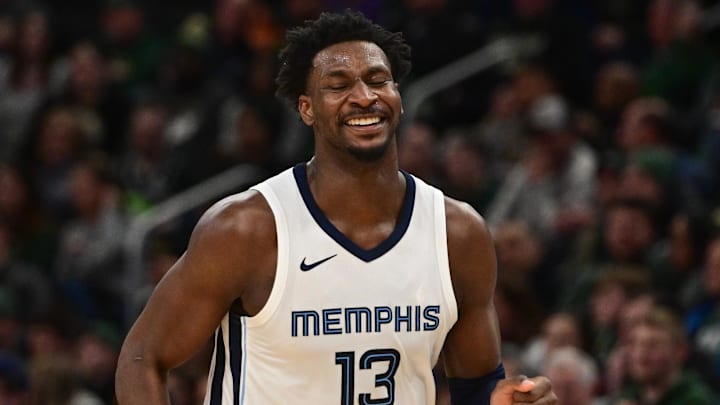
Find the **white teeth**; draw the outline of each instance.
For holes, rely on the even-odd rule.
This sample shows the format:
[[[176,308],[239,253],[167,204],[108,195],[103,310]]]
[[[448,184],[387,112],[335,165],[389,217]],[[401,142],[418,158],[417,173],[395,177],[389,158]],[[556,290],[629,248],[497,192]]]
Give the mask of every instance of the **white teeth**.
[[[357,118],[351,119],[347,121],[347,124],[353,126],[364,126],[376,124],[380,122],[380,117],[369,117],[365,118]]]

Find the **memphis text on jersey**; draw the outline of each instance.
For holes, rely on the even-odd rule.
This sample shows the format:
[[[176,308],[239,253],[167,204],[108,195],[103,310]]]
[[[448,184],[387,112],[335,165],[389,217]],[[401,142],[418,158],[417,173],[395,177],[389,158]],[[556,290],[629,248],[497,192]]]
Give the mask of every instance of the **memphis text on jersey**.
[[[319,311],[311,310],[291,311],[291,337],[305,336],[334,335],[349,334],[391,332],[409,332],[432,331],[438,328],[440,321],[439,317],[440,311],[440,305],[419,306],[421,305],[391,306],[363,307],[330,308]]]

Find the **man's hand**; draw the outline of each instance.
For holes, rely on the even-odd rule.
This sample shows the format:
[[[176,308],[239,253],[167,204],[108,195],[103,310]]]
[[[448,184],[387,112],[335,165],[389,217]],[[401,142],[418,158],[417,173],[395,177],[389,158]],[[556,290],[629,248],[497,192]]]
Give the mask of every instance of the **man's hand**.
[[[545,377],[540,377],[528,378],[524,376],[515,376],[499,381],[491,396],[491,405],[507,405],[520,404],[551,405],[557,403],[557,398],[552,389],[550,380]]]

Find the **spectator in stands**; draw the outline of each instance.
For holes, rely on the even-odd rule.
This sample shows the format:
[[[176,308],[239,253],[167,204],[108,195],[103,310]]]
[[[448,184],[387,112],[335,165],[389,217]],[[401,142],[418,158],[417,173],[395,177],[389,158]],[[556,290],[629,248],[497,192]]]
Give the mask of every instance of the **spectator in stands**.
[[[0,69],[1,73],[0,76],[6,76],[7,63],[9,62],[10,56],[15,47],[18,28],[18,23],[13,16],[6,12],[0,12]]]
[[[713,379],[720,387],[720,236],[715,235],[710,241],[706,250],[704,267],[693,294],[696,298],[696,303],[687,310],[685,322],[693,347],[706,358],[711,360],[714,375]]]
[[[603,374],[602,383],[602,393],[611,397],[617,395],[628,380],[630,331],[634,325],[644,318],[659,305],[657,298],[650,292],[646,291],[628,299],[624,302],[619,312],[619,317],[617,320],[617,335],[612,350],[604,361],[600,363]]]
[[[0,138],[0,161],[17,163],[29,129],[29,124],[36,110],[57,85],[59,73],[58,65],[54,63],[52,34],[48,16],[39,9],[32,9],[24,15],[19,23],[17,39],[12,56],[6,60],[0,59],[0,127],[2,131]]]
[[[133,0],[105,0],[98,23],[100,30],[99,47],[106,53],[109,66],[111,80],[120,86],[124,94],[133,99],[144,96],[153,83],[158,77],[158,70],[167,50],[167,44],[154,32],[152,27],[147,24],[145,11],[141,2]]]
[[[678,159],[670,149],[664,148],[643,148],[627,156],[627,163],[620,172],[617,193],[619,198],[633,199],[645,204],[654,211],[659,236],[668,229],[673,213],[685,206],[685,194],[680,180]]]
[[[503,222],[494,233],[498,265],[499,277],[507,283],[536,291],[536,295],[542,304],[543,308],[550,309],[555,307],[559,285],[558,275],[554,265],[549,262],[545,246],[538,236],[533,233],[525,222],[518,220]]]
[[[618,199],[613,201],[605,209],[605,213],[599,235],[602,239],[603,245],[599,254],[595,259],[596,263],[602,263],[633,266],[642,266],[647,263],[649,251],[658,240],[658,229],[655,214],[651,207],[642,201],[631,199]]]
[[[70,175],[70,188],[73,198],[73,215],[64,228],[60,238],[59,249],[54,270],[66,293],[66,297],[75,301],[76,309],[88,316],[100,316],[104,319],[121,322],[122,316],[122,306],[117,304],[122,302],[123,291],[122,272],[122,246],[126,221],[116,185],[109,180],[104,162],[100,159],[79,162],[74,166]]]
[[[134,212],[145,210],[152,204],[161,201],[169,195],[173,176],[172,169],[174,162],[171,149],[166,138],[167,118],[167,112],[164,104],[157,102],[146,102],[137,105],[132,113],[127,137],[128,141],[122,154],[118,155],[114,171],[125,189],[128,198],[129,208]]]
[[[620,337],[623,318],[634,300],[650,289],[649,276],[647,270],[642,268],[625,267],[605,270],[603,274],[599,275],[592,288],[589,308],[582,310],[588,312],[582,315],[587,317],[586,331],[589,338],[588,347],[599,365],[605,366]]]
[[[98,397],[90,391],[83,387],[76,361],[68,355],[59,353],[55,355],[33,361],[30,373],[30,386],[29,405],[107,405]]]
[[[423,122],[417,121],[408,124],[402,128],[398,138],[398,153],[400,166],[405,170],[431,184],[437,184],[439,179],[438,154],[438,136],[434,128]]]
[[[618,127],[623,113],[630,102],[637,97],[640,91],[640,86],[637,69],[632,65],[624,61],[614,61],[601,66],[595,78],[592,100],[592,110],[595,116],[596,122],[594,123],[597,127],[588,142],[592,144],[598,152],[603,153],[614,146],[615,137],[614,133]]]
[[[598,246],[586,256],[577,256],[569,255],[558,270],[562,287],[559,293],[558,304],[560,308],[583,311],[590,309],[592,292],[598,282],[608,273],[616,271],[620,273],[635,274],[644,278],[649,278],[649,271],[646,266],[651,249],[658,242],[657,229],[652,212],[644,203],[633,200],[615,200],[605,210],[604,217],[595,232]]]
[[[0,164],[0,222],[4,223],[10,233],[11,253],[12,258],[38,267],[43,273],[48,273],[56,252],[57,236],[57,227],[53,218],[42,209],[44,201],[34,194],[26,172],[21,171],[19,167]]]
[[[648,8],[647,25],[648,34],[654,51],[652,58],[646,65],[644,71],[644,89],[646,94],[660,96],[667,100],[678,111],[689,113],[700,104],[703,98],[707,80],[718,61],[717,56],[704,41],[702,34],[702,11],[697,0],[652,0]]]
[[[631,380],[614,400],[614,404],[648,403],[653,404],[684,404],[709,405],[717,403],[717,398],[710,389],[692,372],[683,369],[688,353],[683,329],[673,313],[667,310],[656,308],[632,326],[629,332],[629,345],[628,350],[629,360],[628,369]]]
[[[600,405],[606,403],[605,399],[596,396],[596,391],[599,381],[598,371],[592,357],[577,347],[566,346],[550,352],[542,370],[543,375],[547,375],[553,383],[553,387],[558,397],[557,405]]]
[[[493,199],[498,187],[498,182],[490,176],[483,151],[476,145],[471,142],[464,133],[447,134],[442,142],[441,173],[440,186],[448,196],[468,202],[479,212],[485,212],[488,206]]]
[[[702,211],[698,213],[682,211],[677,211],[671,219],[666,238],[658,244],[651,254],[650,260],[651,278],[653,287],[657,292],[665,297],[672,298],[676,305],[681,308],[687,308],[696,302],[700,294],[695,285],[701,278],[704,257],[707,245],[713,231],[713,225],[707,214]],[[681,287],[680,294],[677,287]]]
[[[110,154],[118,153],[123,143],[125,130],[127,126],[129,107],[129,102],[127,94],[119,92],[113,85],[108,62],[97,45],[87,41],[83,41],[72,46],[68,53],[68,74],[67,83],[60,93],[50,99],[45,107],[44,111],[55,108],[60,105],[70,109],[77,118],[77,122],[89,145]]]
[[[0,288],[4,294],[8,294],[13,303],[14,315],[18,320],[26,321],[40,314],[48,311],[54,303],[55,295],[48,275],[32,264],[25,263],[12,256],[13,233],[7,224],[0,220]]]
[[[227,132],[211,147],[209,160],[211,164],[207,164],[205,178],[240,164],[251,165],[266,173],[272,173],[277,170],[287,167],[277,153],[276,145],[281,135],[280,130],[283,124],[282,118],[278,119],[277,111],[265,104],[260,100],[248,95],[247,99],[236,107],[227,123],[229,127]]]
[[[38,192],[38,197],[50,215],[62,221],[66,220],[70,214],[71,208],[71,198],[69,185],[70,179],[70,174],[75,163],[82,157],[86,149],[86,140],[77,117],[68,106],[60,106],[50,110],[42,117],[36,143],[32,145],[33,153],[27,162],[31,176],[32,186]]]
[[[471,131],[470,136],[471,140],[487,151],[487,164],[490,175],[495,178],[501,178],[519,161],[527,146],[528,140],[523,131],[522,120],[523,106],[520,99],[527,96],[529,90],[520,88],[522,73],[517,73],[515,77],[516,83],[501,84],[493,90],[488,111],[484,117],[475,126]],[[527,79],[527,87],[532,87],[532,80]]]
[[[116,326],[102,321],[97,321],[87,327],[75,341],[73,349],[76,354],[79,375],[85,387],[100,398],[106,404],[112,404],[114,400],[114,378],[119,350],[122,338]]]
[[[533,337],[539,333],[541,325],[543,321],[544,312],[536,295],[529,289],[524,286],[511,284],[502,279],[498,279],[497,287],[494,298],[494,303],[498,316],[499,325],[504,346],[506,343],[522,347],[529,343]]]
[[[27,371],[22,359],[10,354],[4,352],[0,354],[0,403],[7,405],[23,405],[27,404],[28,388],[28,381]]]
[[[671,112],[671,108],[664,99],[657,97],[642,97],[634,100],[628,104],[622,112],[615,136],[615,143],[624,154],[629,154],[647,148],[670,148],[673,135],[670,129],[669,116]]]
[[[553,352],[560,349],[570,347],[580,350],[585,347],[585,341],[580,321],[575,315],[569,312],[556,312],[551,314],[544,320],[540,335],[535,338],[528,344],[521,357],[523,370],[530,373],[539,373],[546,368]]]
[[[595,174],[597,167],[596,158],[591,149],[577,138],[570,109],[566,102],[558,95],[542,97],[532,105],[528,117],[532,143],[525,158],[515,166],[507,176],[486,214],[487,219],[491,226],[496,227],[504,221],[512,219],[520,219],[527,222],[533,231],[539,235],[546,243],[554,242],[561,238],[573,234],[590,225],[594,212],[593,199],[595,195]]]

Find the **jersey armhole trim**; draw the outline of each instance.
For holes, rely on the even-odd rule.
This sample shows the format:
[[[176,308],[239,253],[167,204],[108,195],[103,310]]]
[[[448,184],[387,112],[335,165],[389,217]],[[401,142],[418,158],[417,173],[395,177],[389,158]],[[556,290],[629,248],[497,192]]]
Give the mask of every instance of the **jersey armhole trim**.
[[[268,184],[262,183],[250,188],[259,192],[265,198],[273,213],[275,220],[277,247],[277,260],[273,285],[270,294],[266,303],[257,314],[251,317],[246,317],[248,327],[259,326],[265,323],[270,319],[277,309],[284,292],[288,275],[288,258],[289,254],[288,233],[286,217],[283,209],[276,195],[272,189]]]
[[[457,303],[452,283],[451,272],[449,264],[446,218],[444,195],[438,190],[434,190],[434,204],[433,202],[434,210],[435,229],[437,256],[441,284],[443,293],[453,325],[457,320],[458,316]]]

